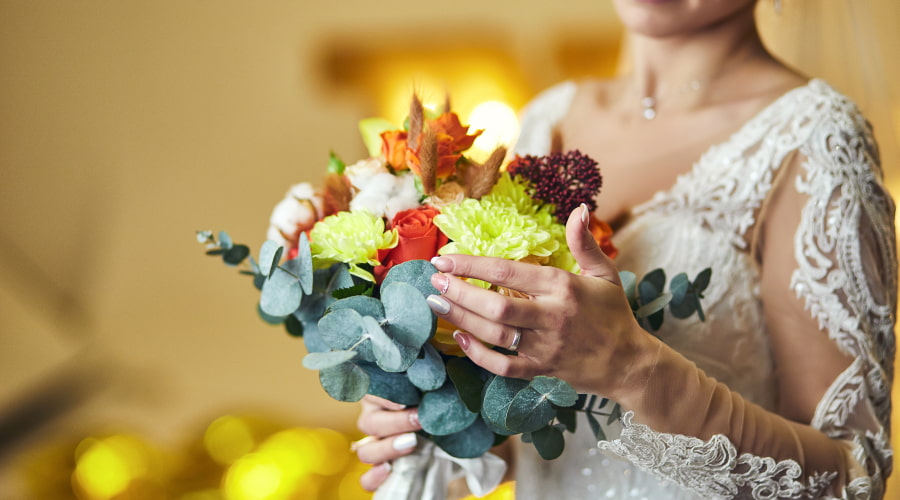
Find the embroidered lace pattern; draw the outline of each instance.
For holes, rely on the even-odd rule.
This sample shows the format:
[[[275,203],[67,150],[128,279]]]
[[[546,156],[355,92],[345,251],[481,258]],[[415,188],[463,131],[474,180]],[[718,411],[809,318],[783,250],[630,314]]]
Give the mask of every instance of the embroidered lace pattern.
[[[723,434],[706,441],[687,436],[662,433],[633,422],[630,413],[623,419],[621,436],[599,444],[602,449],[661,479],[656,494],[666,493],[671,498],[817,498],[836,494],[838,498],[881,498],[884,476],[890,471],[892,454],[889,441],[891,366],[895,349],[893,333],[897,270],[893,226],[893,204],[882,186],[879,161],[869,126],[853,104],[822,81],[816,80],[787,93],[749,121],[727,141],[709,149],[675,185],[634,210],[634,217],[618,236],[620,267],[640,273],[656,267],[693,271],[711,264],[717,277],[705,300],[708,322],[690,320],[667,322],[659,336],[707,372],[752,401],[772,410],[777,393],[759,297],[757,272],[747,249],[748,236],[784,160],[791,154],[803,155],[802,171],[789,184],[807,198],[794,242],[797,266],[791,277],[791,287],[833,342],[856,361],[837,378],[818,405],[811,426],[847,444],[856,463],[847,466],[862,473],[836,492],[832,484],[836,471],[803,471],[797,461],[741,454]],[[571,102],[575,84],[568,83],[553,89],[539,101],[517,149],[521,153],[546,153],[551,128]],[[583,484],[588,489],[617,481],[613,474],[603,478],[591,461],[575,451],[543,469],[545,480]],[[681,243],[702,249],[695,253],[666,250]],[[521,492],[541,485],[521,475],[527,485]],[[572,469],[584,471],[581,478]]]

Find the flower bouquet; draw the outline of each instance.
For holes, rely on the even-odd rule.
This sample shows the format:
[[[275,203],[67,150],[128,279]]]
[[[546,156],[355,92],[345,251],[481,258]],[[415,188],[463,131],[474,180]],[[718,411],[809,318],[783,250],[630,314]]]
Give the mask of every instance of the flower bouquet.
[[[507,162],[506,148],[498,147],[482,164],[465,155],[481,131],[470,132],[447,105],[441,113],[429,113],[414,96],[408,118],[401,129],[383,120],[364,120],[359,126],[371,156],[348,166],[332,153],[324,183],[317,188],[307,183],[295,185],[273,211],[268,237],[254,260],[247,246],[234,243],[227,233],[198,232],[198,239],[228,265],[243,265],[261,293],[257,311],[267,323],[284,324],[289,334],[302,337],[308,351],[302,365],[318,371],[322,387],[335,400],[353,402],[369,393],[407,406],[416,406],[427,446],[393,467],[391,497],[436,497],[449,479],[464,473],[474,494],[485,494],[498,484],[506,466],[487,452],[509,436],[520,434],[546,459],[556,458],[564,449],[563,431],[575,431],[575,410],[584,411],[598,439],[604,438],[597,416],[618,419],[618,406],[599,398],[580,396],[567,382],[543,375],[529,381],[495,376],[466,359],[452,338],[453,326],[438,320],[425,301],[427,296],[441,293],[430,285],[430,276],[438,271],[428,261],[438,255],[456,253],[505,258],[578,272],[578,267],[566,243],[564,222],[571,211],[583,202],[593,211],[602,180],[596,161],[576,151],[514,158]],[[683,274],[676,276],[665,293],[665,274],[658,269],[638,282],[632,273],[621,273],[634,312],[649,330],[658,329],[666,305],[679,318],[702,312],[699,301],[709,279],[708,271],[691,281]],[[608,225],[592,218],[591,231],[607,255],[616,255]],[[469,282],[513,296],[520,293],[473,279]]]

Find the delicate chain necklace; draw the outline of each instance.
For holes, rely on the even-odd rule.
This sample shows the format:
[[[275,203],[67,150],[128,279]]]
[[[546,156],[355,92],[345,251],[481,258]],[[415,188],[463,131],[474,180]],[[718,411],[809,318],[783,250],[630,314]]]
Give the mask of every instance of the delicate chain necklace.
[[[642,109],[641,114],[645,120],[653,120],[657,114],[656,105],[657,107],[657,97],[651,96],[645,96],[640,100]],[[695,92],[699,90],[703,87],[703,83],[700,80],[696,79],[678,87],[673,95],[680,95],[689,92]]]

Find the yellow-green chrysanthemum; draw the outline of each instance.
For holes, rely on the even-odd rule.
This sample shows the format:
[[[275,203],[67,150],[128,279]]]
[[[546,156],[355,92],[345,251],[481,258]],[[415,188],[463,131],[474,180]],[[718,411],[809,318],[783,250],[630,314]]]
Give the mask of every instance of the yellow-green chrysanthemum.
[[[515,207],[519,213],[527,215],[533,215],[541,208],[541,204],[531,196],[532,189],[526,184],[511,177],[508,173],[503,172],[489,194],[482,197],[483,201],[500,205],[509,205]],[[549,211],[553,212],[553,207],[550,207]]]
[[[392,248],[397,245],[398,239],[396,230],[386,231],[382,219],[365,210],[343,211],[325,218],[316,224],[310,234],[310,246],[316,267],[320,268],[329,266],[337,262],[350,264],[350,273],[361,278],[374,282],[375,278],[372,274],[359,266],[363,264],[378,265],[377,250]]]
[[[521,213],[512,205],[495,203],[485,200],[466,199],[461,203],[444,207],[441,214],[434,218],[434,222],[452,241],[440,249],[439,254],[456,253],[483,256],[499,257],[514,260],[519,260],[528,256],[548,257],[559,248],[559,242],[532,217]]]

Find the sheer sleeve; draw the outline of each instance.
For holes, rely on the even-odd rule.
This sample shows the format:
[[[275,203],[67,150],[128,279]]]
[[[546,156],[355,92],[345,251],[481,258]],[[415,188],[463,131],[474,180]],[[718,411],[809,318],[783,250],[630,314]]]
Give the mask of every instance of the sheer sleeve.
[[[662,344],[648,371],[639,374],[644,391],[628,405],[621,438],[600,443],[600,447],[664,478],[696,491],[704,498],[881,498],[891,467],[889,428],[897,279],[894,227],[894,204],[883,186],[877,151],[868,125],[855,109],[836,105],[821,110],[810,133],[784,161],[771,194],[759,213],[757,227],[762,300],[778,376],[779,401],[777,413],[760,408],[705,374],[678,353]]]

